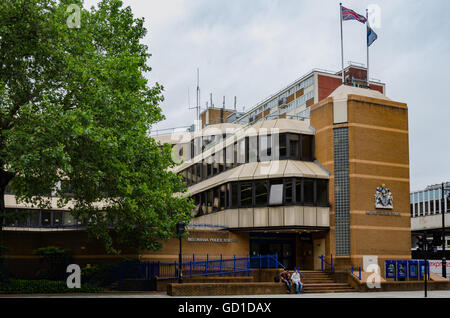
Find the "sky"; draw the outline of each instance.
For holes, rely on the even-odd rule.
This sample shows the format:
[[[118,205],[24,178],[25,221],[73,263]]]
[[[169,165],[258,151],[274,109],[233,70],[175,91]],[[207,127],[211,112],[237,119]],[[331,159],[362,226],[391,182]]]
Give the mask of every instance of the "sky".
[[[157,82],[164,86],[165,101],[160,105],[167,120],[154,125],[154,129],[165,129],[192,125],[197,112],[188,108],[196,105],[197,67],[200,73],[201,105],[203,109],[212,92],[214,104],[221,107],[225,95],[227,107],[232,108],[236,95],[238,111],[249,110],[261,101],[316,68],[339,72],[341,65],[339,11],[339,0],[124,0],[124,5],[131,7],[135,17],[144,18],[148,33],[143,40],[152,55],[149,61],[152,70],[147,76],[151,85]],[[450,90],[450,43],[448,35],[450,28],[450,1],[446,0],[346,0],[342,5],[364,15],[366,8],[375,8],[375,19],[372,25],[379,38],[370,47],[370,77],[380,80],[386,84],[386,96],[393,100],[407,103],[409,108],[410,182],[411,191],[420,190],[429,185],[450,181],[450,100],[447,95]],[[357,21],[345,21],[343,25],[345,67],[350,61],[366,65],[365,26]],[[85,9],[96,4],[98,0],[85,0]]]

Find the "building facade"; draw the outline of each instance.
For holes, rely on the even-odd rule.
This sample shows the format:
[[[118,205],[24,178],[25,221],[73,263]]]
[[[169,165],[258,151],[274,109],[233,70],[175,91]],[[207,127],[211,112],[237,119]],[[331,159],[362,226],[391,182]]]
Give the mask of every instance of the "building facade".
[[[244,113],[216,110],[203,112],[201,130],[155,137],[159,142],[172,144],[174,160],[181,162],[173,171],[183,176],[187,186],[187,195],[192,197],[196,205],[183,246],[184,254],[235,255],[278,254],[278,261],[285,267],[320,270],[322,257],[340,271],[363,265],[363,256],[375,256],[383,271],[384,259],[411,259],[411,219],[409,209],[409,168],[408,113],[407,105],[386,98],[384,83],[366,81],[366,69],[351,66],[344,70],[346,82],[343,86],[340,73],[336,73],[314,70]],[[61,244],[70,239],[77,239],[84,248],[77,247],[75,255],[82,263],[109,259],[94,243],[88,240],[82,227],[64,210],[45,211],[17,205],[12,194],[6,200],[7,208],[27,210],[27,220],[6,225],[11,244],[17,246],[15,253],[10,253],[10,257],[30,257],[24,246],[48,242],[51,235],[60,237]],[[160,252],[141,251],[141,258],[147,260],[176,260],[178,256],[178,241],[174,239],[165,243]]]

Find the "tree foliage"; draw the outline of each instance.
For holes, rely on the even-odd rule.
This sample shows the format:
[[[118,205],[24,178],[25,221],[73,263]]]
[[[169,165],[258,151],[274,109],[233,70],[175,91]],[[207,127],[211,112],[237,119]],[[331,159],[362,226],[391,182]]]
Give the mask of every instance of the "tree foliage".
[[[168,171],[174,164],[169,146],[159,144],[148,135],[152,125],[164,118],[159,105],[163,98],[161,84],[150,85],[146,77],[152,69],[148,66],[150,55],[148,49],[141,41],[146,34],[143,19],[134,18],[131,9],[118,0],[104,0],[89,10],[84,9],[80,0],[24,0],[2,1],[0,7],[0,189],[3,195],[6,184],[10,185],[19,200],[44,208],[51,208],[51,195],[57,197],[59,206],[70,206],[73,215],[87,225],[90,234],[104,241],[108,252],[119,252],[116,247],[118,243],[139,249],[156,249],[160,247],[159,241],[170,237],[174,231],[174,224],[181,220],[187,222],[190,218],[191,200],[173,195],[185,191],[185,186],[180,177]],[[70,4],[77,4],[81,9],[80,27],[71,28],[67,22],[73,12],[67,10]]]

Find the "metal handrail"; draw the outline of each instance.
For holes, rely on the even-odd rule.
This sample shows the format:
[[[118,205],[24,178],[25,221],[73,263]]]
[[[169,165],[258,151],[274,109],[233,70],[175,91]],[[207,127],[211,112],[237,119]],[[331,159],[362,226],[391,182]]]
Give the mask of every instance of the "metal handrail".
[[[182,274],[183,277],[191,277],[221,275],[235,275],[241,273],[246,273],[250,276],[250,272],[256,268],[277,268],[280,266],[285,267],[278,260],[277,254],[273,255],[265,255],[251,256],[249,255],[238,257],[234,254],[232,258],[225,258],[221,255],[213,259],[207,254],[206,258],[193,255],[187,261],[185,257],[181,262]],[[152,279],[156,277],[160,280],[173,279],[178,278],[179,265],[178,261],[164,262],[134,262],[121,266],[118,273],[119,277],[119,283],[121,284],[122,280],[126,278]]]
[[[359,273],[358,277],[354,272],[354,268],[352,266],[351,270],[348,270],[348,272],[352,274],[354,276],[360,280],[361,280],[362,274],[361,268],[359,265]]]
[[[331,259],[330,263],[327,263],[325,260],[325,259],[324,255],[319,256],[318,258],[322,259],[321,260],[321,271],[323,272],[325,267],[324,264],[330,266],[330,270],[333,271],[335,271],[335,269],[333,265],[333,256],[331,253]]]

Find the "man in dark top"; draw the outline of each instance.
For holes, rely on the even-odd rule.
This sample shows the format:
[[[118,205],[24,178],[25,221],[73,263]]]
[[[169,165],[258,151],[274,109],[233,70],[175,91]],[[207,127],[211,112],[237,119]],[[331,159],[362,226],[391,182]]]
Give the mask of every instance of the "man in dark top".
[[[288,272],[285,268],[283,272],[281,272],[280,277],[281,282],[283,282],[286,286],[288,294],[289,293],[291,293],[291,281],[290,276],[291,276],[289,272]]]

